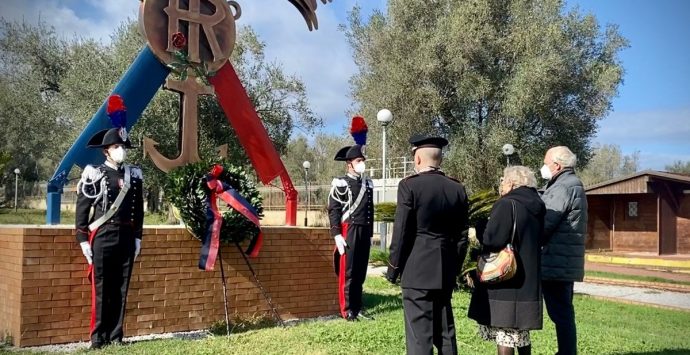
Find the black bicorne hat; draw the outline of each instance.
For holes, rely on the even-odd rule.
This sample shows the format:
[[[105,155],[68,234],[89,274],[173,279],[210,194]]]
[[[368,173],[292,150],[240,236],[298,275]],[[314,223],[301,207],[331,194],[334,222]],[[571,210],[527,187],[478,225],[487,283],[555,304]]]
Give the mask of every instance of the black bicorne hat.
[[[87,147],[92,148],[105,148],[111,145],[118,144],[122,144],[126,148],[132,148],[131,142],[128,137],[126,130],[123,128],[113,128],[104,130],[98,132],[91,137],[87,144]]]
[[[352,160],[358,158],[365,158],[365,157],[362,151],[362,146],[358,145],[351,146],[347,146],[340,149],[336,154],[334,158],[335,161],[347,161]]]

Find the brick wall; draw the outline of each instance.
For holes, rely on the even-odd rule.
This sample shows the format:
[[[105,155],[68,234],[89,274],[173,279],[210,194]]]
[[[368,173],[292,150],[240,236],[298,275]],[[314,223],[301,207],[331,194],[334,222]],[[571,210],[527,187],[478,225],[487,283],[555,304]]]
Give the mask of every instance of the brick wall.
[[[16,346],[28,346],[88,340],[90,313],[90,285],[85,277],[86,263],[74,238],[74,229],[66,227],[38,227],[10,228],[0,227],[0,269],[4,273],[0,285],[0,305],[2,312],[0,316],[0,332],[10,333]],[[137,260],[131,279],[125,323],[125,335],[136,335],[200,329],[206,328],[215,321],[224,319],[222,288],[218,261],[214,272],[201,272],[197,267],[200,243],[180,227],[145,228],[141,254]],[[305,229],[284,227],[264,228],[264,243],[260,256],[252,261],[255,271],[284,319],[337,314],[337,282],[332,270],[332,241],[325,229]],[[228,286],[229,307],[232,314],[239,317],[254,317],[269,313],[269,306],[254,283],[248,268],[234,246],[223,246],[223,260]],[[14,279],[4,277],[5,270],[15,269]],[[14,259],[4,257],[7,254],[15,255]]]
[[[15,337],[20,333],[21,315],[20,317],[21,292],[21,284],[22,278],[21,274],[22,264],[22,228],[4,228],[0,236],[0,342],[10,339],[7,337]]]

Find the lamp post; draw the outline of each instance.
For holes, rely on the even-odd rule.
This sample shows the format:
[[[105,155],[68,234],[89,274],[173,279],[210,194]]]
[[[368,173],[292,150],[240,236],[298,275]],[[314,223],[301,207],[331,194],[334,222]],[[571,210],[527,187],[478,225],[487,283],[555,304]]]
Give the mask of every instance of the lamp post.
[[[310,169],[311,165],[309,161],[304,161],[302,165],[304,169],[305,189],[307,199],[307,203],[305,211],[304,224],[305,228],[308,224],[308,216],[307,218],[309,207],[310,209],[310,200],[308,184],[308,170]]]
[[[515,152],[514,146],[511,144],[504,144],[502,147],[502,153],[506,156],[507,162],[507,167],[511,166],[510,161],[510,156],[514,154]]]
[[[382,194],[380,202],[385,202],[386,198],[386,180],[387,176],[386,161],[386,131],[387,125],[391,122],[393,117],[391,111],[387,109],[381,109],[377,114],[377,120],[382,126]],[[385,250],[387,245],[387,226],[386,222],[381,222],[380,227],[380,232],[381,250]]]
[[[15,195],[14,204],[15,212],[17,212],[18,204],[18,177],[20,173],[20,170],[17,168],[14,169],[15,177]]]
[[[382,126],[383,131],[382,136],[382,197],[380,202],[385,202],[387,169],[386,168],[386,130],[387,126],[391,121],[393,117],[391,111],[387,109],[381,109],[377,114],[377,120]]]

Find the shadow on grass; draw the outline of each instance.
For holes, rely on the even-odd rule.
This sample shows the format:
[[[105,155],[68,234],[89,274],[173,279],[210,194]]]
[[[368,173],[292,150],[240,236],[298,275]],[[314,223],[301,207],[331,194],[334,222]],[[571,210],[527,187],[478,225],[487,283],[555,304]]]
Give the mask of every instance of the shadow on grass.
[[[630,352],[615,353],[614,355],[685,355],[690,354],[690,349],[663,349],[665,350],[653,351]]]
[[[389,312],[397,310],[402,308],[402,301],[400,295],[395,295],[375,293],[368,293],[364,292],[363,295],[363,304],[365,308],[369,313],[374,314],[380,314]]]

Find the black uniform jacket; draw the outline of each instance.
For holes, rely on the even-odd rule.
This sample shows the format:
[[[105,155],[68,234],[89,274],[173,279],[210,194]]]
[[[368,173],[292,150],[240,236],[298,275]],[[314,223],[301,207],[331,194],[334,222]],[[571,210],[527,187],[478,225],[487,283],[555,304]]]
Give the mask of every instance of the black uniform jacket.
[[[332,183],[332,187],[337,197],[342,200],[347,201],[349,189],[351,196],[351,203],[354,204],[362,188],[366,188],[365,195],[355,211],[351,212],[350,216],[346,222],[350,224],[363,225],[372,225],[373,219],[373,184],[369,178],[356,178],[346,174],[346,176],[335,178]],[[342,203],[334,199],[333,196],[329,196],[328,210],[331,236],[342,234],[341,219],[345,211]]]
[[[468,200],[464,187],[460,182],[448,177],[442,171],[429,171],[407,177],[399,183],[398,190],[397,205],[389,263],[402,277],[401,286],[405,288],[426,289],[448,289],[454,287],[457,274],[467,249]]]
[[[94,184],[88,184],[83,188],[91,196],[99,194],[102,187],[101,180],[105,179],[105,196],[91,198],[83,193],[81,185],[78,189],[78,194],[75,214],[76,216],[77,242],[88,241],[89,233],[89,224],[101,217],[115,201],[124,182],[124,166],[116,170],[105,164],[96,167],[90,166],[85,167],[81,182],[85,180]],[[130,188],[116,213],[98,229],[105,230],[108,225],[131,225],[135,238],[141,238],[144,214],[143,206],[142,175],[141,171],[138,167],[130,166]],[[92,205],[94,209],[93,216],[89,216]]]

